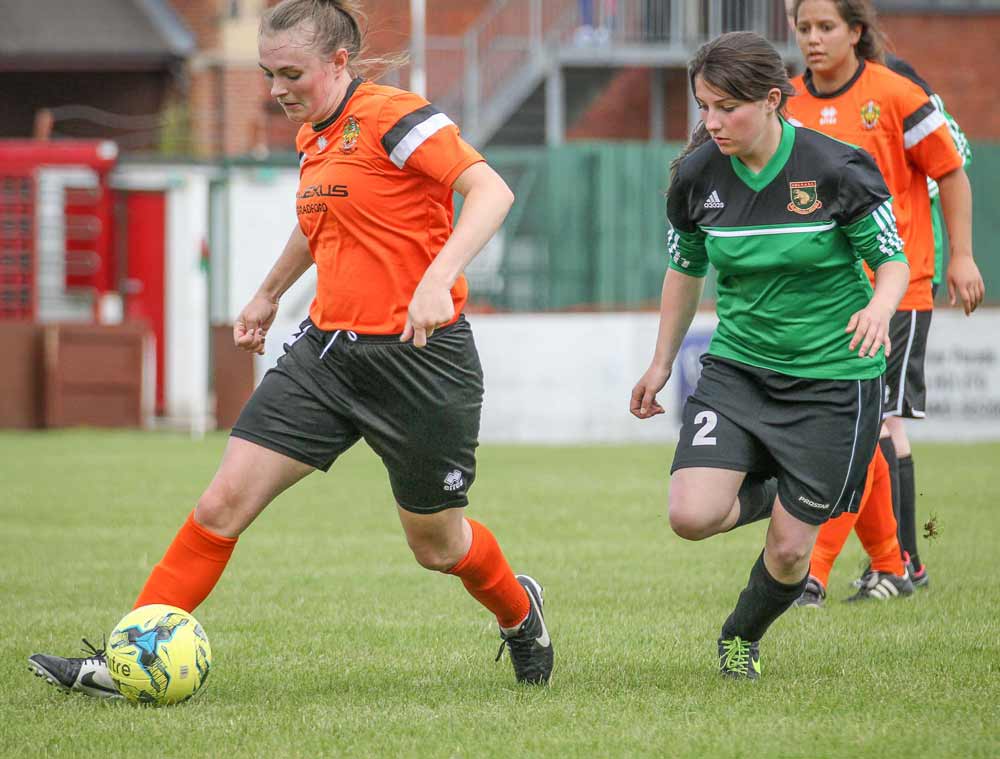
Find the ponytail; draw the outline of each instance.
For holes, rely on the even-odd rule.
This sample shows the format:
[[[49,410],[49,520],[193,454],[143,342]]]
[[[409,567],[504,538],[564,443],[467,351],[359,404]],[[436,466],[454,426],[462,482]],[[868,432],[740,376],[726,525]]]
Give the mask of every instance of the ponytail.
[[[683,149],[671,162],[669,168],[669,182],[672,187],[675,180],[680,165],[685,158],[703,144],[709,141],[711,138],[703,122],[699,121],[692,132],[688,143]]]

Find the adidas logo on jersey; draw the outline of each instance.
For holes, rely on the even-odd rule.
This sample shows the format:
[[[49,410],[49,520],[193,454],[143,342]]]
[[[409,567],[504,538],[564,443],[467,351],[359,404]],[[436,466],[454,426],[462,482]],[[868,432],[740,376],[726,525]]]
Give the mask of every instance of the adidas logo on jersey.
[[[717,191],[713,190],[709,197],[705,200],[704,205],[705,208],[724,208],[725,204],[721,200]]]
[[[821,108],[821,113],[819,123],[821,125],[832,125],[837,124],[837,112],[836,108],[832,106]]]

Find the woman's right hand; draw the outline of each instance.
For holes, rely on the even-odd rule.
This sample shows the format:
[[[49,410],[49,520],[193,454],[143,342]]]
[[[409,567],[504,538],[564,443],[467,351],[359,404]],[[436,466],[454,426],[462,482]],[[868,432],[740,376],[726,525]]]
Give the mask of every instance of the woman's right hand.
[[[656,395],[665,385],[671,374],[670,369],[651,365],[636,384],[632,391],[629,411],[639,419],[647,419],[666,412],[656,399]]]
[[[233,337],[235,346],[239,349],[263,355],[266,335],[277,313],[278,303],[256,294],[240,313],[234,324]]]

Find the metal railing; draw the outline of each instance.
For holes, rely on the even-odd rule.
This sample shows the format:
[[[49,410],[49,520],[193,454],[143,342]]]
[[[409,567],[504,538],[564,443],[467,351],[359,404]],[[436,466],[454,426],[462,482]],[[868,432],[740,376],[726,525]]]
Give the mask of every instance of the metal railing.
[[[485,115],[508,100],[524,99],[544,75],[545,70],[564,56],[578,61],[581,56],[605,58],[616,50],[648,47],[650,54],[670,46],[676,60],[684,60],[702,43],[726,31],[745,29],[756,30],[783,48],[790,45],[783,0],[549,0],[496,0],[462,36],[431,36],[427,38],[427,77],[429,98],[458,121],[469,138],[479,142],[490,135],[483,134]]]

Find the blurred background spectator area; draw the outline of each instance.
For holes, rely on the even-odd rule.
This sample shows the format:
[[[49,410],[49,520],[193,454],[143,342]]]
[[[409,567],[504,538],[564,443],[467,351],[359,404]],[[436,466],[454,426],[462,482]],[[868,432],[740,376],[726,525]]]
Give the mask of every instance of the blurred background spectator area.
[[[683,65],[697,45],[723,31],[752,28],[766,35],[785,53],[794,71],[800,62],[785,22],[781,0],[426,0],[426,87],[428,97],[460,123],[467,138],[477,146],[554,144],[581,139],[684,140],[692,117]],[[266,0],[13,0],[4,4],[0,35],[0,61],[4,106],[0,137],[29,137],[38,129],[54,137],[113,138],[123,152],[152,152],[174,156],[213,158],[291,152],[295,130],[270,100],[256,58],[257,22]],[[972,140],[1000,140],[1000,108],[990,87],[981,86],[1000,37],[1000,3],[996,0],[900,2],[876,2],[897,53],[912,61],[941,94]],[[411,44],[411,0],[368,2],[371,54],[407,51]],[[384,74],[386,83],[411,86],[409,66]]]

